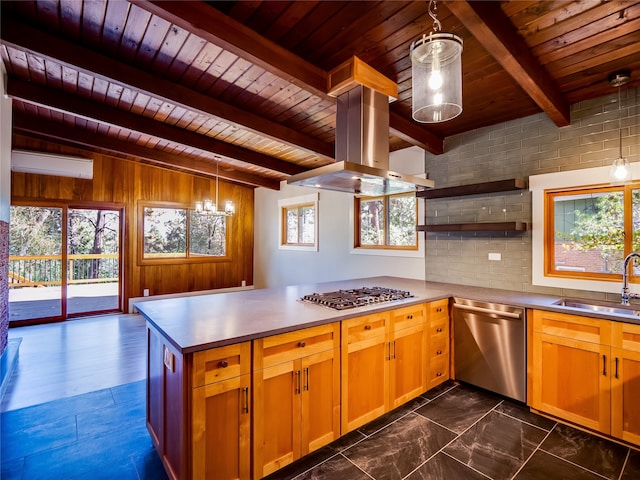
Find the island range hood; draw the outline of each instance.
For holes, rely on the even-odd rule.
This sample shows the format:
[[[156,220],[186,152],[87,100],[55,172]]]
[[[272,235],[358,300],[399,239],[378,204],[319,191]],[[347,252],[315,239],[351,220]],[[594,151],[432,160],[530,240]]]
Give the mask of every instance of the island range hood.
[[[292,185],[345,192],[365,196],[373,196],[416,191],[434,187],[434,181],[425,178],[389,171],[389,103],[388,96],[364,85],[358,85],[337,96],[337,107],[335,153],[336,162],[331,164],[291,176],[287,180],[287,184]]]

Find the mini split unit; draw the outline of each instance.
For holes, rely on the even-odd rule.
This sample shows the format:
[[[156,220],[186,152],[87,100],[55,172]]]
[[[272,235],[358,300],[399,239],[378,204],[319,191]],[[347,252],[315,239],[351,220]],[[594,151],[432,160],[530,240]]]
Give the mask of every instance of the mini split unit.
[[[12,171],[17,172],[30,173],[88,179],[93,179],[93,160],[84,158],[28,151],[13,150],[11,158],[11,167]]]

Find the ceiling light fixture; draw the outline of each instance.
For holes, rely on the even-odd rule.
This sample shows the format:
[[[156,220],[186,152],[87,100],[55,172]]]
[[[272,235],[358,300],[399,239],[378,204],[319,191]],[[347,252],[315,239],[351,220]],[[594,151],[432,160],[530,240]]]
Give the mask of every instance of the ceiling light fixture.
[[[432,30],[428,36],[424,34],[410,45],[410,53],[412,64],[412,115],[414,120],[424,123],[436,123],[451,120],[462,113],[462,67],[461,56],[463,48],[463,40],[455,34],[440,32],[441,24],[437,17],[437,9],[436,0],[430,0],[428,12],[433,21]]]
[[[631,181],[631,169],[628,161],[622,156],[622,151],[621,102],[621,97],[620,92],[622,87],[630,81],[630,71],[620,71],[609,76],[609,82],[612,87],[618,87],[618,108],[619,152],[618,158],[614,160],[610,168],[610,182],[613,184],[619,184]]]
[[[219,160],[217,160],[216,167],[216,176],[215,199],[215,204],[209,199],[205,199],[202,201],[195,201],[195,210],[197,214],[216,216],[232,216],[235,212],[235,204],[231,201],[225,201],[224,210],[218,210],[218,191],[219,193],[218,182]]]

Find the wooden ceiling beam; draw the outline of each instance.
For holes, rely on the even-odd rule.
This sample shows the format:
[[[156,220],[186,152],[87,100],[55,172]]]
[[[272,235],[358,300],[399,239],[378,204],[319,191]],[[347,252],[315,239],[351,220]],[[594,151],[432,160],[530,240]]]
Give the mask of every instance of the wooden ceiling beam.
[[[216,9],[200,1],[163,1],[131,0],[132,3],[169,22],[256,65],[277,76],[324,99],[330,98],[327,94],[327,72],[304,60],[295,54],[264,37]]]
[[[326,100],[336,101],[334,97],[328,95],[328,73],[259,34],[203,2],[132,0],[134,4],[193,34],[225,49],[238,56],[259,66],[265,70]],[[443,153],[444,140],[429,130],[411,121],[404,122],[391,120],[393,133],[407,142],[425,149],[434,155]]]
[[[318,156],[325,160],[334,161],[333,145],[301,133],[297,130],[289,128],[196,91],[157,76],[152,73],[135,67],[79,45],[70,42],[24,23],[12,16],[3,12],[0,26],[2,33],[1,43],[29,51],[33,54],[100,78],[107,81],[119,84],[167,102],[179,105],[188,110],[199,112],[207,116],[216,118],[223,122],[234,124],[241,128]]]
[[[523,39],[518,35],[509,19],[500,8],[498,2],[461,1],[447,1],[446,6],[463,24],[466,28],[475,38],[513,78],[521,87],[552,120],[557,126],[562,127],[570,124],[570,110],[559,89],[549,74],[533,55]]]
[[[407,118],[395,112],[390,111],[389,126],[391,132],[403,140],[414,145],[424,149],[429,152],[436,155],[444,153],[444,143],[443,139],[430,131],[423,128],[413,122]]]
[[[101,104],[64,92],[10,77],[7,82],[7,92],[10,97],[18,99],[28,103],[117,127],[141,133],[185,146],[192,147],[201,151],[258,166],[289,175],[300,173],[309,170],[304,167],[248,149],[224,142],[184,129],[163,123],[155,120]]]
[[[217,171],[215,162],[205,159],[174,155],[157,149],[149,148],[125,141],[115,139],[111,137],[97,133],[70,128],[66,125],[41,119],[21,112],[14,112],[13,125],[14,132],[28,136],[34,136],[55,142],[96,151],[105,151],[113,155],[134,157],[145,160],[151,164],[165,168],[178,169],[193,173],[211,177],[219,176],[219,178],[258,187],[263,187],[279,191],[280,183],[277,179],[270,179],[256,175],[235,171]]]

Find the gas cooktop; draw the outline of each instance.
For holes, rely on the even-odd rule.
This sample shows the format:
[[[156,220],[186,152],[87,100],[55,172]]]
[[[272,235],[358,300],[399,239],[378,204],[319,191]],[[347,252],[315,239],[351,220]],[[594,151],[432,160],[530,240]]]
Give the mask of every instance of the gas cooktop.
[[[322,293],[315,293],[303,296],[301,300],[338,310],[358,307],[376,303],[381,303],[405,299],[413,296],[410,292],[400,290],[373,286],[375,287],[366,287]]]

